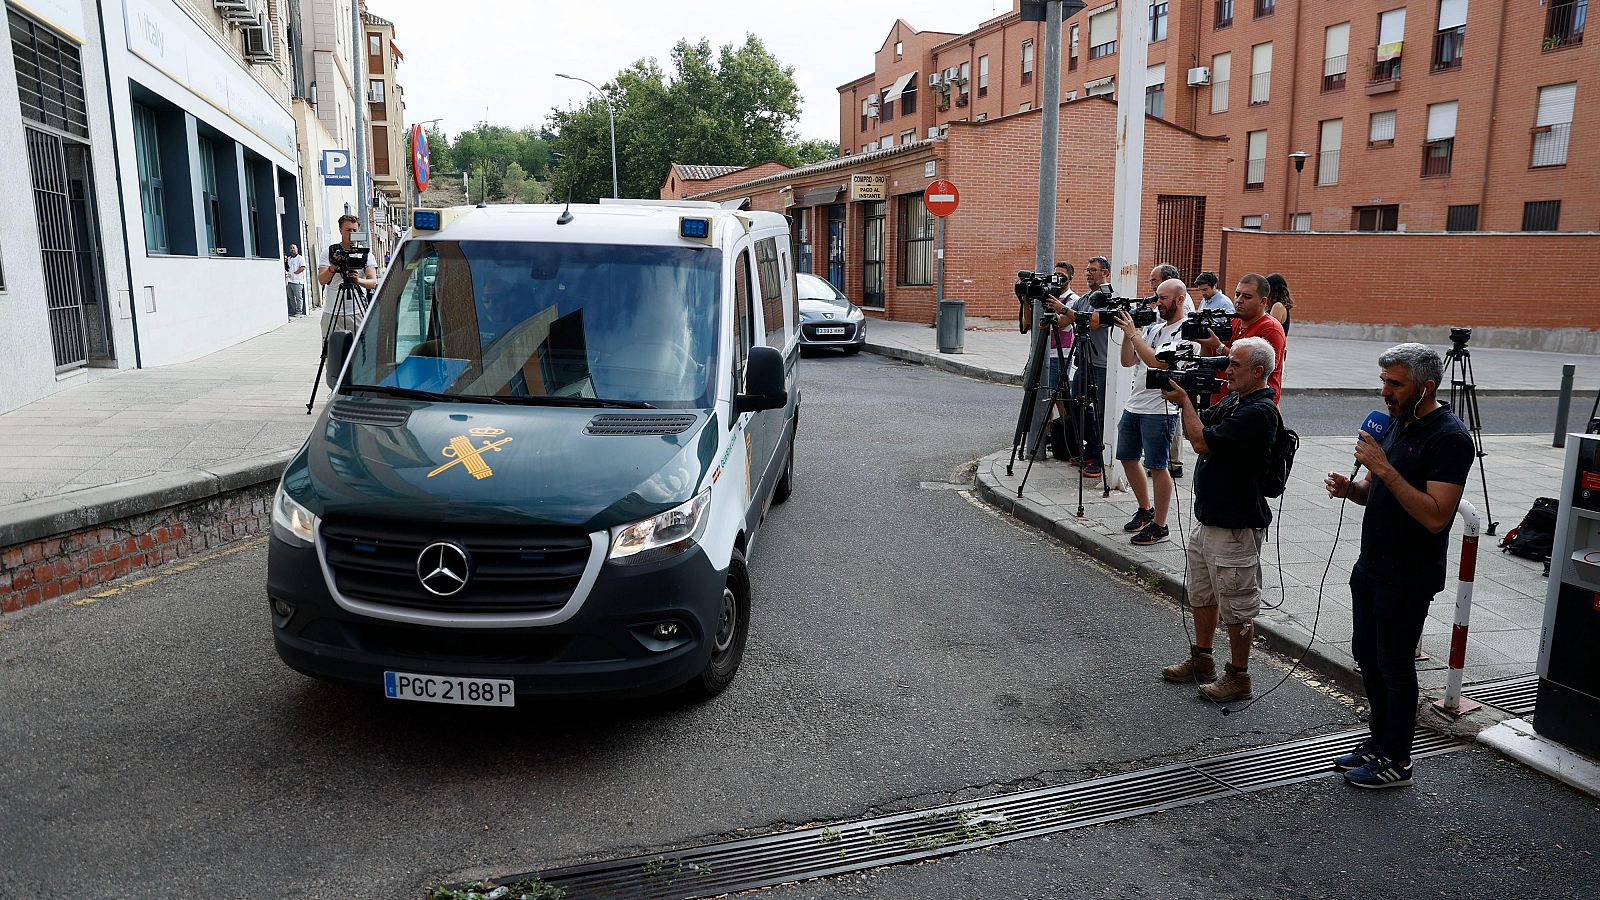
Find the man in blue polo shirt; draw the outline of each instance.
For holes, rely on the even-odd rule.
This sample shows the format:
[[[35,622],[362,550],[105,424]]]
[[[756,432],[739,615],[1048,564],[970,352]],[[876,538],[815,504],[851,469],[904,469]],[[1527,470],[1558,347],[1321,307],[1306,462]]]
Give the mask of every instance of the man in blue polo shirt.
[[[1360,667],[1371,709],[1368,738],[1334,762],[1352,785],[1368,788],[1396,787],[1412,783],[1411,753],[1418,699],[1414,654],[1432,598],[1445,586],[1448,535],[1476,452],[1467,428],[1436,394],[1444,372],[1439,353],[1420,343],[1404,343],[1380,355],[1382,395],[1394,424],[1381,444],[1363,432],[1354,457],[1369,474],[1358,483],[1332,471],[1324,482],[1330,496],[1365,505],[1360,554],[1351,576],[1353,611],[1352,653]]]

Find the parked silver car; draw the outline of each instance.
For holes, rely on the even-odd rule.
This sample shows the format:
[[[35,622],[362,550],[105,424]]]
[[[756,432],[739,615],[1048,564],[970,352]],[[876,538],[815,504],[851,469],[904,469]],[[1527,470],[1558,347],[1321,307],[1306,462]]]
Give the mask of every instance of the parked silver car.
[[[859,353],[865,341],[866,318],[860,307],[853,303],[827,280],[812,274],[802,273],[797,275],[800,318],[800,341],[803,350],[828,347],[841,349],[848,354]]]

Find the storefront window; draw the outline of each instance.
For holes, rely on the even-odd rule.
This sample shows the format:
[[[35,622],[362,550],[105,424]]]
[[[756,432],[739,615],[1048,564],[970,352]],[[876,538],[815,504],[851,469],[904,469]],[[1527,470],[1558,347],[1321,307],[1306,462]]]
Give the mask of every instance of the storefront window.
[[[900,237],[900,262],[898,283],[905,285],[932,285],[934,278],[934,218],[925,207],[922,194],[903,195],[900,199],[899,215]]]

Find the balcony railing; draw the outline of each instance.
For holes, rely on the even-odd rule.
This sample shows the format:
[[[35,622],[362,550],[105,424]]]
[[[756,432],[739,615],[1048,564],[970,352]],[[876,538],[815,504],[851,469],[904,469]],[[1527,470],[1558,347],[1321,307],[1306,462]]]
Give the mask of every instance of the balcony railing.
[[[1348,65],[1348,56],[1342,55],[1325,59],[1324,72],[1321,88],[1322,92],[1340,91],[1346,88]]]
[[[1316,184],[1320,186],[1325,185],[1337,185],[1339,178],[1339,165],[1340,151],[1336,149],[1318,152],[1318,165],[1316,177]]]
[[[1386,86],[1390,89],[1397,87],[1401,74],[1401,57],[1397,55],[1383,60],[1378,60],[1378,49],[1373,47],[1368,79],[1369,88],[1376,86]]]
[[[1214,28],[1219,29],[1231,26],[1234,15],[1234,0],[1215,0],[1215,11]]]
[[[1553,0],[1547,11],[1542,50],[1548,51],[1582,44],[1588,0]]]
[[[1457,28],[1441,31],[1436,34],[1434,42],[1431,67],[1432,71],[1442,71],[1461,67],[1465,30],[1464,26]]]
[[[1272,15],[1275,11],[1275,0],[1255,0],[1254,11],[1254,18],[1260,18]]]
[[[1229,88],[1230,82],[1227,78],[1219,81],[1214,81],[1211,86],[1211,113],[1222,113],[1228,110]]]
[[[1265,158],[1247,160],[1245,185],[1246,190],[1263,188],[1266,163]]]
[[[1532,138],[1532,150],[1530,167],[1561,166],[1566,165],[1571,126],[1570,122],[1534,127]]]
[[[1449,175],[1451,170],[1451,164],[1453,152],[1453,138],[1426,142],[1424,146],[1422,172],[1422,177],[1433,177]]]
[[[1258,105],[1267,103],[1270,95],[1271,72],[1262,72],[1251,76],[1249,101],[1250,105]]]

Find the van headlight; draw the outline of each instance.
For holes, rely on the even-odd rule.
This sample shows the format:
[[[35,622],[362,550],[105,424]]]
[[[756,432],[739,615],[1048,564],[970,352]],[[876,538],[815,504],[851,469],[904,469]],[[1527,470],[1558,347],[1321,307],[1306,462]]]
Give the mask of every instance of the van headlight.
[[[674,555],[694,546],[702,537],[709,519],[708,512],[712,491],[708,488],[682,505],[652,517],[610,529],[612,538],[609,560],[628,562],[642,562]]]
[[[315,538],[315,529],[318,519],[307,509],[290,498],[280,485],[272,505],[272,525],[273,533],[285,542],[295,546],[313,546]]]

